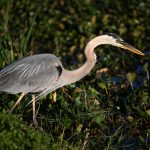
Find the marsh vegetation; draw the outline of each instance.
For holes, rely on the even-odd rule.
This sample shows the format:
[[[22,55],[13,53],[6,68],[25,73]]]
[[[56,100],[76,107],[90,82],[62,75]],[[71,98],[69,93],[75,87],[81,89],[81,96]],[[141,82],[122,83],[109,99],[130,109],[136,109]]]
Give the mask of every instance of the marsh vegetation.
[[[79,82],[57,90],[57,101],[54,103],[50,94],[40,100],[36,107],[38,111],[37,119],[39,124],[39,128],[32,127],[32,106],[26,107],[32,96],[28,95],[15,111],[12,115],[8,115],[8,111],[12,106],[19,96],[3,93],[0,94],[0,149],[37,149],[41,150],[50,149],[68,149],[72,150],[76,149],[111,150],[115,149],[125,150],[148,149],[150,146],[150,99],[149,95],[150,91],[149,66],[150,59],[149,55],[150,41],[150,3],[139,0],[138,1],[88,0],[69,0],[71,1],[59,0],[30,1],[24,0],[0,0],[0,67],[2,68],[12,62],[25,56],[40,53],[52,53],[59,57],[63,63],[64,67],[70,70],[79,67],[85,61],[84,50],[86,43],[95,36],[108,32],[112,32],[118,34],[129,43],[147,54],[144,58],[112,46],[101,46],[96,49],[97,59],[97,63],[91,73]],[[103,73],[101,69],[105,70]]]

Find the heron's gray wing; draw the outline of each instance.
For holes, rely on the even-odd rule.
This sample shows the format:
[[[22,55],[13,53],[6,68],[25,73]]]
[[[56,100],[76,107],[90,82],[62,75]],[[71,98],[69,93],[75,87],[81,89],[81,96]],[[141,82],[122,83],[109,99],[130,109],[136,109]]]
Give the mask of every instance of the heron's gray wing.
[[[12,64],[6,67],[0,71],[0,91],[3,91],[11,93],[18,93],[22,92],[26,93],[33,92],[40,92],[44,90],[48,87],[55,83],[56,79],[57,80],[61,73],[62,66],[59,60],[56,56],[49,54],[43,54],[41,55],[35,55],[27,57],[15,62]]]

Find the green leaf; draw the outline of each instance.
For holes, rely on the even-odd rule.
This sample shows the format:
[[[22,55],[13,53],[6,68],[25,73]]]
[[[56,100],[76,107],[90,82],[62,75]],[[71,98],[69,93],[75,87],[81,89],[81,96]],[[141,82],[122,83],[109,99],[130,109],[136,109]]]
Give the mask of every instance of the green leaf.
[[[149,109],[145,111],[149,117],[150,115],[150,109]]]
[[[103,113],[100,113],[95,119],[95,121],[100,127],[104,127],[104,125],[105,117]]]
[[[133,82],[136,78],[136,74],[134,72],[132,73],[127,73],[127,78],[129,82]]]

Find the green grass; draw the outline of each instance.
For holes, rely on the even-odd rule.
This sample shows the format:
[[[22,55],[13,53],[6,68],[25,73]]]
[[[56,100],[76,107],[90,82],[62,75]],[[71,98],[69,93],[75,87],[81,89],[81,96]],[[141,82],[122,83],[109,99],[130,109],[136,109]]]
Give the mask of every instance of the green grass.
[[[26,107],[27,102],[32,98],[29,94],[12,115],[8,115],[9,110],[17,99],[19,95],[12,95],[1,92],[0,99],[0,149],[64,149],[71,150],[98,149],[110,150],[119,149],[123,150],[134,149],[148,149],[150,146],[150,131],[149,120],[150,116],[149,77],[149,44],[150,34],[149,17],[150,13],[149,10],[150,4],[142,1],[130,2],[132,1],[96,1],[88,0],[82,1],[78,0],[74,1],[66,1],[62,0],[50,1],[49,0],[32,2],[24,0],[20,1],[8,0],[0,0],[0,67],[2,68],[8,64],[25,56],[40,53],[52,53],[58,56],[63,63],[64,67],[70,70],[79,67],[85,60],[83,53],[85,45],[92,37],[108,32],[112,32],[118,34],[129,43],[147,54],[144,58],[127,52],[123,50],[109,46],[103,46],[96,48],[97,60],[97,64],[88,76],[76,83],[57,90],[57,102],[53,103],[50,95],[40,100],[36,107],[38,111],[37,119],[39,124],[39,128],[35,128],[32,124],[32,111],[31,106]],[[98,70],[106,67],[108,72],[100,74]]]

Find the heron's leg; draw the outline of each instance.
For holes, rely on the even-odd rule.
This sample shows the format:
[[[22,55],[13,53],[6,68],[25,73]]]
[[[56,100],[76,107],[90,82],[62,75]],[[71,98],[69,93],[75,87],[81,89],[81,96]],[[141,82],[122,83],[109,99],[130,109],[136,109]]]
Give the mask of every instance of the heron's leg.
[[[34,125],[38,125],[38,123],[36,119],[35,104],[35,95],[32,95],[32,105],[33,109],[32,107],[33,111],[33,121]]]
[[[12,112],[22,99],[26,94],[25,93],[21,93],[20,97],[19,98],[13,106],[9,112],[10,115]]]
[[[52,94],[52,100],[55,104],[56,101],[56,97],[57,97],[56,91],[53,91]]]

